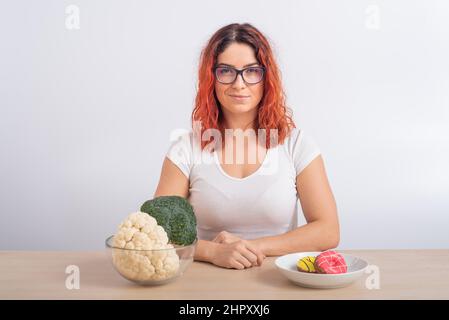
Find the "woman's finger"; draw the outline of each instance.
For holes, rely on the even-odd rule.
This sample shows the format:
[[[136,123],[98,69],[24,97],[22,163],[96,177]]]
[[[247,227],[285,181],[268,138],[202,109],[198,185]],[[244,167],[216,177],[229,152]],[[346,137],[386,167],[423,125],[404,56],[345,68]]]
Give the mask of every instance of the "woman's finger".
[[[252,262],[245,257],[242,253],[238,252],[237,251],[235,258],[235,260],[242,264],[244,267],[248,268],[252,266]]]
[[[250,265],[255,265],[258,263],[258,259],[257,255],[252,252],[245,246],[244,246],[238,251],[252,264]]]
[[[238,269],[240,270],[245,269],[245,266],[241,263],[235,259],[232,259],[231,264],[231,268]]]
[[[252,253],[256,255],[257,259],[257,264],[260,266],[265,258],[265,255],[258,249],[255,246],[248,242],[246,242],[246,246]]]

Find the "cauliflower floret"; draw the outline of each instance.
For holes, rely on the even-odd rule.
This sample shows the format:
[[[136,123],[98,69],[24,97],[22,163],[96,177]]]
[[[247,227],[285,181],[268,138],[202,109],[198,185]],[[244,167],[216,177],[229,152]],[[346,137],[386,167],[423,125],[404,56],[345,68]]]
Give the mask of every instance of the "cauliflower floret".
[[[138,281],[155,280],[164,280],[172,277],[176,275],[179,269],[179,258],[174,249],[172,244],[168,244],[168,236],[164,229],[158,225],[156,219],[146,213],[140,212],[136,212],[130,214],[119,226],[113,241],[114,246],[118,248],[131,249],[129,250],[112,249],[112,253],[113,263],[120,273],[127,278]],[[147,250],[154,250],[161,249],[154,251],[144,251]]]

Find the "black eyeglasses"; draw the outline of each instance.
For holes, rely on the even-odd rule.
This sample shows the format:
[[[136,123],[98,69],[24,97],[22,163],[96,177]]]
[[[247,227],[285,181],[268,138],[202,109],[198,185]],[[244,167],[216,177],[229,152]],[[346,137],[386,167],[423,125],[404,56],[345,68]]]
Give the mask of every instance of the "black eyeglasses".
[[[244,81],[249,84],[254,84],[258,83],[263,79],[265,71],[265,67],[258,66],[248,67],[240,70],[229,66],[216,66],[214,69],[214,73],[217,79],[221,83],[226,84],[230,84],[234,82],[239,74],[241,74]]]

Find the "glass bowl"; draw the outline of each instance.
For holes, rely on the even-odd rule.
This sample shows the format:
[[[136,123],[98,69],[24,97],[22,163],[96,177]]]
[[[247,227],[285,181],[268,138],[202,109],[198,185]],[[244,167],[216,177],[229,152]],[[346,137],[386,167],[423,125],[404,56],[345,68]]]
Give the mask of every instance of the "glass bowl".
[[[105,245],[114,267],[117,272],[126,279],[140,285],[162,285],[173,281],[181,277],[193,261],[194,254],[198,240],[197,238],[192,244],[184,246],[173,245],[173,248],[148,250],[141,250],[120,248],[113,245],[113,240],[114,236],[111,236],[106,239]]]

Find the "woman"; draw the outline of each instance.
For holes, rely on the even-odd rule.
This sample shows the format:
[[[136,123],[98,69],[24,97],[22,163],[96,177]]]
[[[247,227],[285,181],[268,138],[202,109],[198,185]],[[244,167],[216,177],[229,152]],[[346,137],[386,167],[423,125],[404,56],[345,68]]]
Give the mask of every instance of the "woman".
[[[298,251],[321,251],[336,247],[339,242],[339,225],[336,204],[327,178],[323,161],[318,148],[312,139],[296,128],[289,114],[290,110],[286,106],[278,68],[268,41],[255,27],[249,24],[231,24],[220,29],[211,38],[201,54],[199,72],[198,91],[192,116],[193,130],[172,143],[164,160],[159,183],[154,197],[165,195],[178,195],[187,198],[193,207],[197,218],[199,240],[195,254],[195,260],[209,262],[221,267],[240,269],[261,265],[266,256],[276,256]],[[296,222],[298,197],[300,201],[307,224],[299,227]],[[256,153],[259,157],[237,161],[239,151],[245,154]],[[242,142],[242,132],[254,132],[256,136],[244,133]],[[198,161],[198,150],[203,161]]]

